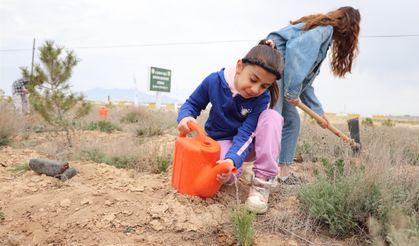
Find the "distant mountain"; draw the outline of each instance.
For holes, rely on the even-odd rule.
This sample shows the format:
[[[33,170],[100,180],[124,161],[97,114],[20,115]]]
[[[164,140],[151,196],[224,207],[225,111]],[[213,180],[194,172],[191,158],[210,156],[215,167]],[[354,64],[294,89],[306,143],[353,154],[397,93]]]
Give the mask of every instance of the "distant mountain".
[[[156,102],[156,96],[154,91],[153,94],[144,93],[140,91],[133,88],[129,89],[122,89],[118,88],[112,89],[97,88],[93,88],[83,92],[88,100],[103,101],[107,101],[109,95],[111,101],[129,101],[134,102],[137,94],[138,96],[138,102],[143,103]],[[179,103],[184,101],[179,99],[178,99],[167,96],[162,92],[160,97],[161,99],[161,103],[173,103],[177,102]]]

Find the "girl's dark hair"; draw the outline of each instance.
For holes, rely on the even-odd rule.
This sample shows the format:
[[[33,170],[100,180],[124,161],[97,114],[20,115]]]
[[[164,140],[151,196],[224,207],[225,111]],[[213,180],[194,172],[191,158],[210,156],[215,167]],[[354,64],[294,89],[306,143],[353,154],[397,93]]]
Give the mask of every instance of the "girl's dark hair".
[[[353,61],[358,52],[358,38],[360,30],[360,23],[361,17],[359,11],[351,7],[342,7],[338,9],[325,14],[308,15],[294,21],[290,21],[291,24],[304,23],[303,30],[309,30],[317,26],[322,26],[329,25],[333,26],[333,36],[331,58],[331,68],[334,75],[340,77],[344,77],[346,73],[351,72]]]
[[[267,39],[264,39],[259,42],[259,44],[252,48],[241,61],[245,64],[257,65],[263,68],[267,71],[275,75],[278,81],[282,77],[283,65],[282,56],[276,49],[276,47],[272,47],[267,43]],[[271,99],[269,108],[273,108],[277,102],[279,97],[279,89],[278,85],[275,80],[268,89],[269,90]]]

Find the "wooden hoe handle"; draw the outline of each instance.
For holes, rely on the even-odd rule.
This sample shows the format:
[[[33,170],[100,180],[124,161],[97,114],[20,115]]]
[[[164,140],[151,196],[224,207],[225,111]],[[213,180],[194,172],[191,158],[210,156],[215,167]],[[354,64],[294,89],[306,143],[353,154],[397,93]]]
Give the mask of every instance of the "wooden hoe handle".
[[[329,123],[327,128],[333,133],[340,138],[345,142],[349,144],[353,147],[356,147],[357,145],[355,141],[343,133],[338,129]],[[312,110],[299,100],[298,104],[296,106],[309,115],[314,119],[319,122],[324,122],[325,120],[320,116]]]

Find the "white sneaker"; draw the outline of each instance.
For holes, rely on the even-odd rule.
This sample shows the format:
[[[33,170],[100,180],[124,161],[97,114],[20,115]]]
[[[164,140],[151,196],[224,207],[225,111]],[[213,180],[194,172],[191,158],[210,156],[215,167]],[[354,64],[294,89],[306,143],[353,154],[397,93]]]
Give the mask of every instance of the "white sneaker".
[[[279,183],[278,179],[281,177],[278,176],[274,176],[276,177],[272,178],[271,187],[271,192],[275,193],[278,192],[280,187],[279,188]]]
[[[253,177],[252,184],[250,188],[249,196],[245,203],[247,206],[249,210],[257,214],[261,214],[266,212],[268,208],[268,202],[270,190],[272,185],[273,179],[266,181],[256,177]]]

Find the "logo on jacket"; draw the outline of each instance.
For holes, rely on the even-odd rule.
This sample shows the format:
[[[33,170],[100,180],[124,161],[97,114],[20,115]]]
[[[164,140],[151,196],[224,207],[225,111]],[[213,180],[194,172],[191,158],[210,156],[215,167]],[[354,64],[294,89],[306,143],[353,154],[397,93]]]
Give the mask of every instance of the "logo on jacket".
[[[252,109],[250,108],[245,108],[242,106],[241,105],[241,109],[240,113],[242,117],[246,117],[250,112],[251,114]]]

